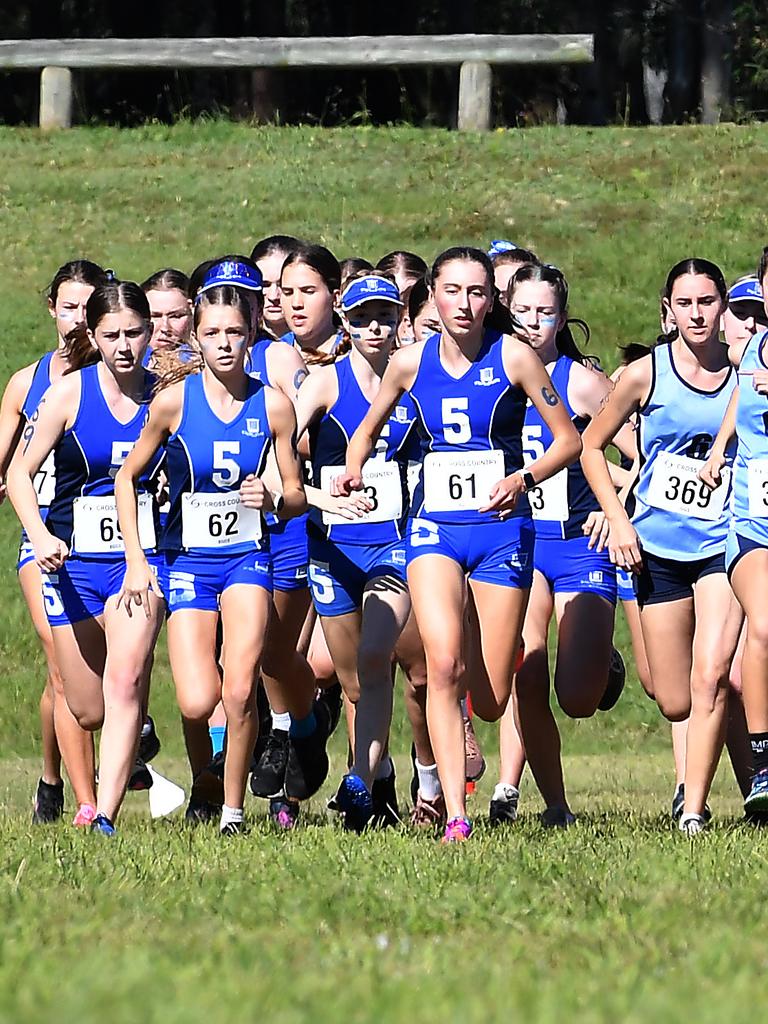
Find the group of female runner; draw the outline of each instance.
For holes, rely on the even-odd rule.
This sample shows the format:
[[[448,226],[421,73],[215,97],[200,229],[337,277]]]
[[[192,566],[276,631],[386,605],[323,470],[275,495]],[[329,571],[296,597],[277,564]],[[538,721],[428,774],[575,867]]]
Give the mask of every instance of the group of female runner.
[[[78,804],[74,823],[111,836],[126,790],[153,784],[145,765],[160,749],[149,709],[153,648],[164,621],[192,780],[187,822],[217,821],[223,835],[244,832],[245,790],[268,799],[273,822],[289,829],[329,774],[326,744],[344,706],[349,743],[348,766],[329,805],[353,832],[400,821],[390,740],[397,665],[402,669],[413,742],[412,824],[442,828],[446,843],[470,837],[465,784],[484,770],[466,710],[500,724],[501,771],[490,805],[491,824],[514,822],[526,760],[545,804],[542,824],[566,828],[576,820],[566,798],[557,725],[550,707],[549,625],[555,617],[554,689],[563,712],[579,719],[613,707],[624,684],[624,664],[612,643],[617,596],[625,604],[640,681],[673,727],[676,779],[672,816],[690,836],[709,821],[708,793],[725,738],[750,819],[768,814],[768,616],[759,597],[768,566],[768,364],[766,360],[768,248],[755,275],[728,288],[718,266],[691,258],[671,268],[662,295],[662,333],[654,346],[632,345],[611,380],[575,340],[590,328],[569,316],[569,288],[562,271],[508,242],[447,249],[430,266],[407,251],[339,263],[328,249],[288,236],[270,236],[245,254],[207,260],[190,273],[162,269],[139,286],[82,259],[59,268],[48,291],[57,347],[10,378],[0,409],[0,480],[23,525],[18,577],[46,658],[47,680],[40,704],[44,755],[33,820],[52,821],[63,815],[62,760]],[[92,735],[100,728],[97,787]]]

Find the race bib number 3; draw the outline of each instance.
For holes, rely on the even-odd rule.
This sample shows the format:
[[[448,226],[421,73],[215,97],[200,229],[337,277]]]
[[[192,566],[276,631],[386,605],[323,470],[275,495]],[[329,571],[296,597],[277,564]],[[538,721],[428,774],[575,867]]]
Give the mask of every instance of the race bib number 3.
[[[755,518],[768,518],[768,460],[751,460],[748,465],[748,493],[749,515]]]
[[[185,549],[218,549],[250,542],[257,544],[262,537],[262,521],[260,511],[243,505],[237,492],[227,493],[197,493],[182,495],[182,544]]]
[[[663,452],[657,457],[652,474],[648,494],[648,505],[688,517],[717,522],[721,518],[729,490],[730,480],[730,468],[724,468],[721,473],[721,484],[713,491],[699,479],[698,474],[703,464],[700,460]]]
[[[73,545],[74,551],[80,554],[110,554],[124,551],[124,542],[119,526],[114,496],[102,497],[77,497],[73,503],[73,514],[74,530]],[[146,493],[138,497],[138,522],[141,545],[145,550],[154,549],[156,542],[152,497]]]
[[[383,462],[374,459],[367,462],[362,469],[363,489],[359,494],[364,494],[373,505],[372,509],[364,515],[351,521],[335,513],[323,512],[322,519],[325,525],[342,525],[350,526],[398,520],[402,514],[402,484],[399,466],[392,462]],[[321,489],[330,493],[332,480],[344,472],[344,467],[323,466],[320,475]]]
[[[505,477],[504,455],[500,449],[480,452],[429,453],[424,460],[424,510],[429,513],[477,510],[488,504],[492,487]]]
[[[550,478],[530,489],[527,493],[533,519],[560,522],[567,522],[569,517],[568,494],[568,474],[567,469],[563,469]]]

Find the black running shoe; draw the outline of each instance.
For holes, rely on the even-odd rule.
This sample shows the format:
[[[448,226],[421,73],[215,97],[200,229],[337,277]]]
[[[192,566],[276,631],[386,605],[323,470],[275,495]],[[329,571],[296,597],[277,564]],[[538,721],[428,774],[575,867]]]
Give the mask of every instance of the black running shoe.
[[[282,792],[285,780],[287,767],[289,759],[289,737],[287,732],[283,730],[271,730],[258,762],[252,769],[250,781],[250,788],[254,796],[265,798],[271,798]]]
[[[284,790],[286,796],[295,800],[305,800],[316,794],[328,776],[329,762],[326,747],[330,724],[330,714],[326,704],[320,700],[314,702],[314,711],[317,725],[314,732],[306,737],[289,737],[288,748],[288,757],[284,780]]]
[[[620,652],[616,649],[612,649],[606,688],[597,708],[602,711],[607,711],[612,709],[619,699],[624,688],[626,677],[626,668]]]
[[[343,697],[341,685],[336,683],[325,689],[319,689],[316,702],[322,702],[325,706],[328,712],[329,719],[328,732],[329,737],[334,733],[338,725],[341,715],[343,704]]]
[[[225,749],[214,754],[213,758],[206,770],[223,782],[224,774],[225,756],[226,754]]]
[[[156,732],[154,722],[151,716],[147,715],[146,720],[149,730],[146,734],[142,734],[139,741],[138,756],[145,764],[153,760],[157,755],[161,748],[161,744]]]
[[[211,823],[220,819],[222,810],[222,806],[191,796],[185,812],[185,822],[190,825],[195,826]]]
[[[387,778],[374,780],[371,791],[373,806],[373,815],[370,823],[372,827],[380,828],[395,827],[401,823],[396,791],[396,777],[394,763],[392,763],[392,771]]]
[[[226,824],[219,827],[220,835],[224,837],[242,836],[247,835],[249,831],[243,820],[238,822],[229,822]]]
[[[153,783],[152,777],[144,761],[139,757],[137,757],[127,787],[129,791],[142,791],[150,789]]]
[[[684,783],[679,783],[676,788],[672,801],[671,808],[671,817],[673,822],[678,823],[683,813],[685,798]],[[703,820],[707,823],[711,820],[712,814],[708,804],[706,804],[702,813]]]
[[[36,791],[33,807],[32,824],[45,824],[54,823],[62,817],[64,808],[64,785],[63,781],[56,784],[49,784],[40,779]]]

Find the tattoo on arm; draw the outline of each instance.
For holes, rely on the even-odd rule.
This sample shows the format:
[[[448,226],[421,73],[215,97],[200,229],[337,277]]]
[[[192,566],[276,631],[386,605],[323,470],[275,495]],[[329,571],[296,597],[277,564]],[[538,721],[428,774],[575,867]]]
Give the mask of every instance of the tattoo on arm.
[[[308,371],[304,368],[300,368],[300,369],[296,371],[293,383],[294,389],[297,393],[301,385],[308,375]]]
[[[553,407],[560,403],[556,392],[550,390],[546,385],[541,388],[542,397],[548,406]]]

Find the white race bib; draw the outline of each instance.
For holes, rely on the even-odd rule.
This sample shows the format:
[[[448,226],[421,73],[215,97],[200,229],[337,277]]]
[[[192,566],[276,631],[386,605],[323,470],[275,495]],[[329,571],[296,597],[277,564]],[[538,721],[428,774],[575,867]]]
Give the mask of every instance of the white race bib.
[[[364,464],[362,473],[363,487],[362,493],[374,504],[372,510],[362,516],[351,521],[336,513],[323,512],[322,519],[325,525],[344,525],[351,526],[397,520],[402,516],[402,487],[400,471],[397,463],[374,459],[370,459]],[[321,489],[330,493],[332,480],[345,472],[344,467],[325,466],[321,468],[320,479]]]
[[[218,549],[250,542],[258,543],[262,535],[262,518],[260,510],[247,507],[242,503],[237,492],[223,493],[212,493],[197,492],[182,494],[182,544],[185,549]]]
[[[51,452],[35,475],[34,482],[39,507],[46,508],[50,506],[54,498],[56,481],[55,478],[55,461],[53,452]]]
[[[489,503],[491,489],[505,476],[504,453],[500,450],[483,451],[431,453],[426,456],[424,462],[424,512],[445,512],[478,510]]]
[[[75,497],[73,504],[73,521],[74,525],[73,548],[77,554],[109,554],[124,552],[124,542],[119,527],[116,504],[114,496],[93,497]],[[138,496],[138,519],[139,535],[142,548],[146,550],[153,549],[156,543],[152,496],[145,493]]]
[[[533,519],[560,522],[567,522],[569,516],[568,493],[568,469],[562,469],[552,477],[544,481],[527,491],[527,495],[529,502]]]
[[[751,460],[748,465],[748,493],[749,513],[750,517],[759,518],[768,518],[768,460]]]
[[[646,500],[649,505],[684,516],[715,522],[721,518],[729,490],[730,468],[722,468],[720,485],[714,491],[697,477],[703,465],[703,461],[665,452],[656,457]]]

